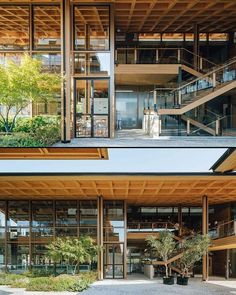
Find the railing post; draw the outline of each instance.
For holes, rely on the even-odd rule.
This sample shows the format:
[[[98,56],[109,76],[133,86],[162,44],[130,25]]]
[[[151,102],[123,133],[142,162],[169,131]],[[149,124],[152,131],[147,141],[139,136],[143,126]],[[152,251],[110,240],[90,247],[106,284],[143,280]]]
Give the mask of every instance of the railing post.
[[[220,125],[220,121],[218,118],[216,121],[215,129],[216,127],[215,134],[217,137],[219,135]]]
[[[180,49],[178,49],[177,54],[178,63],[182,62],[181,61],[181,54]]]
[[[181,90],[178,90],[178,105],[181,105],[182,103],[182,95]]]
[[[156,53],[156,63],[160,62],[159,61],[159,50],[157,48]]]
[[[212,78],[212,82],[213,90],[216,86],[216,74],[214,71]]]
[[[200,70],[204,69],[203,68],[203,60],[201,56],[200,58]]]
[[[191,134],[190,133],[190,121],[191,120],[187,119],[187,135]]]
[[[136,65],[137,61],[137,49],[135,47],[134,52],[134,62]]]

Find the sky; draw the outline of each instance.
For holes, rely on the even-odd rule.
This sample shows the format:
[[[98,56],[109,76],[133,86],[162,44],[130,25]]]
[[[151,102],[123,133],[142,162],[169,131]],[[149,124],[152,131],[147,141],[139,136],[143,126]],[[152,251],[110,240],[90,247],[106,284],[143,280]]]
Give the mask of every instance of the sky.
[[[178,172],[209,172],[210,168],[226,150],[225,148],[168,148],[111,148],[107,151],[109,152],[109,160],[0,160],[0,172],[65,172],[147,172],[153,173]]]

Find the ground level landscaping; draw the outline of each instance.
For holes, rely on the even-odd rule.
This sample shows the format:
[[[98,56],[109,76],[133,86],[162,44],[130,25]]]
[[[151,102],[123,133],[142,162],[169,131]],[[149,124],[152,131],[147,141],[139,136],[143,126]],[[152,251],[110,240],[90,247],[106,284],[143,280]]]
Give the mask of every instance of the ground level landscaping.
[[[45,291],[43,292],[59,291],[80,292],[88,288],[97,278],[97,272],[89,272],[73,275],[63,274],[55,276],[51,274],[44,273],[38,272],[27,272],[22,274],[8,274],[4,273],[0,274],[0,290],[2,289],[1,286],[8,286],[11,288],[23,288],[27,291]]]

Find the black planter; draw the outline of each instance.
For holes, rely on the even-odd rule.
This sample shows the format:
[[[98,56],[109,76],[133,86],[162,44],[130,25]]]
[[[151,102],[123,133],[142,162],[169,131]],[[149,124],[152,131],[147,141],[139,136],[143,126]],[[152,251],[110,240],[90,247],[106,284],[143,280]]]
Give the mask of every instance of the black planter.
[[[188,279],[190,278],[186,277],[177,277],[177,284],[180,285],[184,285],[184,286],[188,285]]]
[[[174,277],[163,277],[163,284],[169,285],[173,285],[174,283]]]

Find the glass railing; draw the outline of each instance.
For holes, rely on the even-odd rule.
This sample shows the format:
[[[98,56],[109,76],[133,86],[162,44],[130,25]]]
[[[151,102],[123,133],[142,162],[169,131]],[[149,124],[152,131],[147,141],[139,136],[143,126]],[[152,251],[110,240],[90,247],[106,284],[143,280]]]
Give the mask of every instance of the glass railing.
[[[236,235],[236,221],[234,220],[230,220],[232,221],[226,221],[222,222],[219,224],[209,229],[209,235],[210,235],[212,239],[224,238],[225,237]]]
[[[221,87],[226,85],[231,82],[236,80],[236,57],[222,66],[220,66],[196,79],[184,83],[180,87],[172,89],[173,90],[167,89],[162,89],[160,97],[161,102],[159,104],[159,108],[169,108],[168,106],[172,104],[175,108],[178,107],[184,106],[196,100],[201,97],[210,93]],[[169,104],[165,104],[166,97],[168,97]],[[154,91],[161,92],[157,87]]]
[[[199,71],[205,72],[217,65],[216,64],[203,57],[199,56],[188,50],[184,48],[117,48],[115,54],[116,52],[115,60],[117,64],[183,64],[191,67]]]

